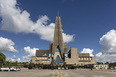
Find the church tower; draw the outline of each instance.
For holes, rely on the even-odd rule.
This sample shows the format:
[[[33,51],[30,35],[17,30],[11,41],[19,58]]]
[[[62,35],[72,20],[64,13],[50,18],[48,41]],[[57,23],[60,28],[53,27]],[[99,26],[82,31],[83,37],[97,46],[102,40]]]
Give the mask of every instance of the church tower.
[[[62,32],[61,21],[60,17],[56,17],[55,26],[54,33],[53,42],[52,49],[52,53],[54,56],[55,52],[59,51],[61,58],[61,62],[63,58],[64,48],[63,37]]]

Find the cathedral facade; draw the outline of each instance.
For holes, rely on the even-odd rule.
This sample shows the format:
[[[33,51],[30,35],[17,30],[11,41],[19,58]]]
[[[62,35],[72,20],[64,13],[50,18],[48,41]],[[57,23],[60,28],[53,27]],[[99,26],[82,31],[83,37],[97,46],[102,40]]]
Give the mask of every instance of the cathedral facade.
[[[42,64],[40,63],[46,64],[50,64],[51,62],[56,63],[62,63],[66,62],[66,64],[73,64],[84,65],[91,64],[95,64],[95,58],[94,56],[90,56],[89,53],[78,53],[77,51],[77,47],[71,47],[71,49],[70,49],[68,53],[68,51],[67,44],[63,42],[63,39],[62,30],[60,17],[56,17],[55,26],[54,32],[53,43],[50,43],[49,46],[49,50],[36,50],[36,52],[35,56],[32,56],[31,63],[38,63]]]

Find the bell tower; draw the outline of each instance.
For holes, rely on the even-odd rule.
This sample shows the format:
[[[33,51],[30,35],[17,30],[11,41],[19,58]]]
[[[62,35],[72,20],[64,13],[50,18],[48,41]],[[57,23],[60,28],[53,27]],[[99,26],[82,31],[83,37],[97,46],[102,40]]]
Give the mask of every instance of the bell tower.
[[[58,47],[60,51],[59,52],[61,57],[61,61],[63,58],[64,48],[63,37],[62,32],[61,21],[60,17],[56,17],[55,25],[54,34],[53,40],[52,51],[53,56],[58,49]]]

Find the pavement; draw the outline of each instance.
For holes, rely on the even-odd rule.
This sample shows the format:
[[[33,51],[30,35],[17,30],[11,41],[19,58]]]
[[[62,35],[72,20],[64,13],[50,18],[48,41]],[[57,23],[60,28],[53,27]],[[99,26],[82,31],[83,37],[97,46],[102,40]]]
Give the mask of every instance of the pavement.
[[[111,72],[97,71],[92,70],[94,71],[92,71],[88,69],[80,69],[82,70],[78,69],[76,70],[27,70],[15,71],[17,72],[13,71],[9,71],[11,72],[3,71],[5,72],[0,71],[0,77],[116,77],[116,72]]]

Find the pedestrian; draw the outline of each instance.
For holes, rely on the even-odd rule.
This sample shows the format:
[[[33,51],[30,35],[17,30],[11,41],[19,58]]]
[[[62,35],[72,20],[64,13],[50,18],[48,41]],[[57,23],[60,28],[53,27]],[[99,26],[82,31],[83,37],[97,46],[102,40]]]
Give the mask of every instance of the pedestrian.
[[[81,66],[80,69],[81,71]]]
[[[91,66],[91,70],[92,72],[92,68]]]

